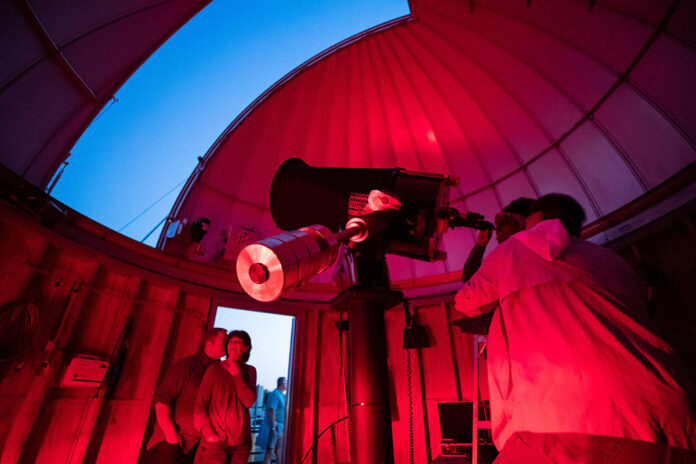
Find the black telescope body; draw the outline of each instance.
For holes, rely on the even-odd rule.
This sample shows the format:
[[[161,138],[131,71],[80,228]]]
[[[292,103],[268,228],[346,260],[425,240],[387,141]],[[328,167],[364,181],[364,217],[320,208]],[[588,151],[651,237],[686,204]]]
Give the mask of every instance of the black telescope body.
[[[237,276],[246,292],[259,301],[274,301],[286,290],[301,284],[333,263],[342,244],[350,243],[350,249],[354,257],[355,283],[341,292],[331,303],[332,309],[350,312],[349,347],[350,351],[351,431],[351,453],[354,464],[393,464],[393,443],[391,433],[384,311],[399,303],[404,296],[399,292],[391,290],[385,252],[426,261],[443,260],[447,254],[437,249],[441,237],[450,225],[459,222],[458,226],[485,227],[480,216],[461,216],[456,209],[447,207],[448,189],[458,181],[445,175],[409,171],[401,169],[331,168],[315,168],[296,158],[284,162],[275,174],[271,187],[270,210],[276,225],[285,232],[247,246],[237,258]]]
[[[321,224],[336,232],[344,227],[349,218],[362,216],[362,209],[371,190],[379,190],[398,199],[401,203],[401,207],[387,232],[388,241],[387,252],[425,261],[431,261],[444,258],[444,254],[437,249],[441,233],[439,210],[447,205],[448,187],[456,184],[457,180],[443,175],[408,171],[403,169],[335,168],[319,168],[310,166],[298,158],[293,158],[284,162],[275,174],[271,188],[270,211],[277,226],[284,230],[294,230],[310,224]]]

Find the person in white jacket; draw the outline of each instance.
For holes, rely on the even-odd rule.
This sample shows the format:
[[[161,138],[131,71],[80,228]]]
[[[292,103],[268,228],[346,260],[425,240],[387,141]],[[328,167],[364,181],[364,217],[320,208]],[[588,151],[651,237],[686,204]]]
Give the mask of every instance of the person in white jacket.
[[[550,194],[536,200],[527,219],[527,230],[517,233],[490,253],[479,269],[455,296],[455,308],[470,317],[478,316],[500,305],[493,316],[488,339],[488,368],[493,439],[500,453],[495,463],[564,463],[695,462],[696,438],[694,406],[695,390],[691,377],[670,346],[650,330],[646,307],[637,278],[626,262],[612,251],[578,238],[585,215],[580,205],[568,195]]]

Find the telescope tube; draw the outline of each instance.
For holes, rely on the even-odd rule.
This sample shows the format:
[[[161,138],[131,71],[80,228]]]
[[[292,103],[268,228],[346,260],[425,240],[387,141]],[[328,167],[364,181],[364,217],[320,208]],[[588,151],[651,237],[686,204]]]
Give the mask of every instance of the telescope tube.
[[[331,266],[337,258],[339,246],[352,238],[367,233],[361,223],[354,223],[336,235],[323,225],[313,225],[284,233],[250,244],[241,251],[237,259],[236,267],[238,280],[247,294],[258,301],[269,302],[278,299],[284,291],[307,281],[315,275]]]

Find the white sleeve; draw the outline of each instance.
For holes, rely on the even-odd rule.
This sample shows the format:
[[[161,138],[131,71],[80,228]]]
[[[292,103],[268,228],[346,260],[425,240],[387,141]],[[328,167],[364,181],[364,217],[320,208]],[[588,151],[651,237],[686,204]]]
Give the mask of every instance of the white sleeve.
[[[485,259],[483,261],[480,268],[458,292],[455,297],[455,309],[470,317],[475,317],[490,311],[497,306],[499,298],[499,288],[498,277],[500,273],[498,272],[499,266],[502,261],[502,254],[498,252],[499,247]]]

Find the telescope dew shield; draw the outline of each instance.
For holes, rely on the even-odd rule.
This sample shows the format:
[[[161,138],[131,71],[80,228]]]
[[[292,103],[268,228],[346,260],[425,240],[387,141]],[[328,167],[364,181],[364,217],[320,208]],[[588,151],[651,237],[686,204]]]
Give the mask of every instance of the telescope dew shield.
[[[456,184],[458,180],[443,175],[409,171],[402,169],[336,168],[319,168],[310,166],[296,157],[284,162],[275,174],[271,187],[270,212],[277,226],[284,230],[298,229],[308,224],[322,224],[337,233],[352,217],[361,216],[354,211],[356,197],[367,199],[371,191],[379,190],[400,200],[401,208],[387,232],[387,252],[425,261],[432,261],[444,256],[437,248],[440,237],[437,212],[447,205],[449,187]]]
[[[272,182],[270,194],[270,211],[275,224],[282,230],[298,229],[309,224],[321,224],[336,232],[345,225],[349,217],[348,212],[349,200],[352,193],[364,193],[366,198],[371,190],[388,190],[393,183],[393,177],[398,173],[398,169],[332,168],[318,168],[310,166],[298,158],[291,158],[282,163],[276,172]]]
[[[330,230],[320,225],[314,225],[274,236],[249,245],[242,250],[237,259],[236,267],[238,280],[247,294],[259,301],[267,302],[277,300],[285,290],[305,282],[318,273],[328,268],[336,260],[339,244]]]

